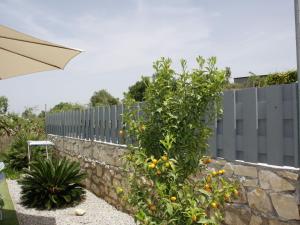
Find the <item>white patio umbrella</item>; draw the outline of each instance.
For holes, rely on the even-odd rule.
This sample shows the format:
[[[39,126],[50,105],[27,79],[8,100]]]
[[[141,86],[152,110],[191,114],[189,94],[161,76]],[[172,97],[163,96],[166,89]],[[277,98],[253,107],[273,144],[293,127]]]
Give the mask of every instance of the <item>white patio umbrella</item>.
[[[81,50],[66,47],[41,40],[36,38],[17,31],[2,25],[0,25],[0,80],[22,75],[44,71],[48,71],[58,69],[64,69],[67,63],[73,58],[81,52]]]

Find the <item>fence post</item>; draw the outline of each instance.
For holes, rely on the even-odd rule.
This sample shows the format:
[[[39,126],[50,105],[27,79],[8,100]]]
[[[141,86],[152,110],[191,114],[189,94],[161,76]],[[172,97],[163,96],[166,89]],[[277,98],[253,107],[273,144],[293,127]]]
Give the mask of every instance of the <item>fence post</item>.
[[[298,112],[298,137],[297,135],[298,141],[298,145],[297,164],[299,164],[294,166],[297,166],[295,167],[300,166],[300,156],[299,158],[300,152],[300,146],[299,142],[300,138],[300,122],[299,118],[300,106],[299,99],[300,101],[300,91],[299,87],[300,75],[300,20],[299,22],[300,17],[299,15],[300,13],[299,0],[294,0],[295,19],[295,23],[296,39],[296,45],[297,63],[297,72],[298,76],[297,95],[297,102],[298,108],[297,106]],[[296,155],[295,156],[296,158]]]

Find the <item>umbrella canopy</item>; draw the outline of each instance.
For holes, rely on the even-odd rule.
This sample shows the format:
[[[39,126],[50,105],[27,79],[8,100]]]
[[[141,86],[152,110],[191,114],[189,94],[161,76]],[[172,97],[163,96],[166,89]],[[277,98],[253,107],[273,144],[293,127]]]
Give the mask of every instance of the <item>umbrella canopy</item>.
[[[14,30],[5,26],[0,25],[0,80],[21,75],[44,71],[48,71],[58,69],[63,69],[70,60],[81,52],[81,50],[66,47],[41,40],[36,38]]]

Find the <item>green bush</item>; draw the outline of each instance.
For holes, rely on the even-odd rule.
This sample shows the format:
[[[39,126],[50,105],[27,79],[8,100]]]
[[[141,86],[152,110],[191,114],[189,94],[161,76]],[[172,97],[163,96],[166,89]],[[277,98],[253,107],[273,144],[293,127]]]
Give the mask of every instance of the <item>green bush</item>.
[[[252,73],[251,76],[248,77],[247,82],[243,83],[229,83],[225,85],[226,90],[227,89],[238,89],[256,87],[265,87],[269,86],[274,85],[288,84],[297,82],[297,71],[295,70],[287,70],[289,71],[277,72],[268,74],[265,76],[259,76],[255,74]]]
[[[0,193],[0,208],[1,210],[4,206],[4,201]]]
[[[226,81],[226,71],[217,69],[216,64],[216,58],[212,57],[207,60],[201,57],[197,58],[198,67],[191,71],[187,70],[185,61],[181,61],[182,71],[177,74],[171,67],[171,60],[162,58],[154,64],[155,77],[146,90],[145,101],[142,108],[143,115],[138,118],[134,100],[128,95],[125,102],[127,109],[124,116],[129,136],[137,140],[138,146],[129,146],[130,151],[126,156],[126,169],[131,172],[129,193],[123,193],[125,198],[135,208],[135,219],[141,224],[160,225],[221,224],[225,202],[231,201],[238,193],[236,184],[228,181],[223,175],[226,171],[209,171],[207,165],[212,160],[205,155],[208,147],[207,140],[211,133],[209,125],[221,113],[220,104],[221,94]]]
[[[28,148],[27,141],[30,140],[38,140],[40,136],[33,133],[29,134],[26,133],[21,131],[15,137],[11,145],[9,150],[6,155],[5,160],[5,162],[9,168],[16,171],[20,171],[24,168],[28,168]],[[39,157],[43,155],[43,149],[40,147],[35,147],[34,152],[31,156],[31,160],[34,160]]]
[[[12,144],[6,153],[6,157],[5,161],[10,170],[20,171],[24,168],[28,167],[28,162],[27,153],[28,149],[27,142],[29,140],[40,140],[45,138],[44,127],[44,120],[35,116],[30,116],[29,118],[25,118],[12,114],[8,114],[1,118],[5,121],[6,130],[10,130],[9,136],[12,136],[13,138]],[[35,147],[34,150],[34,154],[32,154],[32,160],[41,155],[42,151],[42,147]],[[0,133],[1,131],[1,125],[0,127]]]
[[[79,163],[68,160],[64,158],[59,160],[55,159],[38,159],[30,164],[31,170],[25,169],[25,174],[19,181],[21,188],[21,200],[22,204],[28,207],[42,209],[51,209],[64,207],[70,205],[74,205],[80,202],[84,196],[85,191],[80,183],[85,177],[85,174],[80,171]]]
[[[266,77],[266,84],[269,85],[287,84],[297,82],[297,71],[293,70],[290,70],[290,71],[274,73]]]

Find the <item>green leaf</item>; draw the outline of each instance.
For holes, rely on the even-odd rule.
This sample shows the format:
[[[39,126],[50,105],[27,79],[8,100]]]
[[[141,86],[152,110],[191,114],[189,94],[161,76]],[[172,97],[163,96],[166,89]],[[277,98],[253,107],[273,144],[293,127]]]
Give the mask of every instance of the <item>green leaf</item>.
[[[72,198],[71,197],[70,195],[64,195],[63,197],[67,203],[70,203]]]
[[[167,203],[166,206],[167,207],[166,211],[171,217],[173,214],[173,205],[171,203]]]
[[[159,113],[161,113],[163,109],[162,108],[158,108],[156,111]]]

